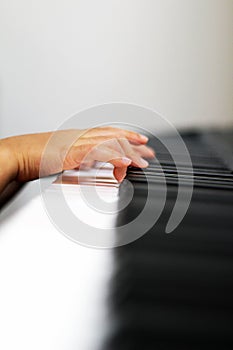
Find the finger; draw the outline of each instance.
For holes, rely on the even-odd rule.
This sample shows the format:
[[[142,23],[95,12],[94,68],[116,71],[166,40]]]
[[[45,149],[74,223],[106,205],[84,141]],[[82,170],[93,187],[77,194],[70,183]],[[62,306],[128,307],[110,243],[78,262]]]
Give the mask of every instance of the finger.
[[[93,135],[94,136],[85,137],[81,137],[74,142],[73,146],[76,147],[83,145],[91,145],[95,146],[96,145],[100,145],[107,142],[115,142],[117,141],[116,137],[112,135],[108,135],[104,136],[100,135],[95,136]]]
[[[82,146],[74,147],[72,148],[71,155],[72,159],[72,163],[76,162],[76,166],[81,166],[79,165],[83,162],[96,161],[104,162],[108,162],[112,164],[117,167],[123,167],[127,166],[131,164],[131,160],[126,157],[124,153],[116,151],[116,150],[109,148],[104,145],[92,146],[94,145],[80,145]]]
[[[136,153],[142,157],[149,158],[147,159],[151,159],[155,158],[155,154],[156,155],[154,150],[150,147],[143,145],[135,146],[133,145],[132,147]]]
[[[86,146],[91,148],[98,147],[106,147],[111,149],[119,153],[123,156],[125,156],[125,154],[121,146],[117,140],[117,139],[109,135],[110,136],[98,136],[86,138],[82,138],[75,142],[74,147],[78,147],[82,146],[84,147]],[[85,158],[89,158],[91,157],[87,154]]]
[[[122,182],[126,175],[127,171],[127,167],[115,167],[113,172],[114,174],[114,176],[118,182]]]
[[[137,152],[135,152],[131,144],[125,139],[119,139],[118,141],[123,149],[126,156],[132,160],[132,165],[134,166],[143,168],[148,166],[148,162],[141,157]]]
[[[97,161],[106,162],[110,163],[116,167],[126,167],[130,165],[131,164],[131,160],[120,152],[118,152],[110,148],[106,147],[97,147],[93,150],[92,151],[90,157],[96,160]]]
[[[126,137],[131,143],[136,144],[144,144],[148,142],[148,137],[139,133],[132,131],[119,128],[109,127],[100,127],[98,128],[86,129],[83,134],[82,137],[86,138],[90,137],[101,136],[119,137]]]
[[[135,132],[127,130],[122,130],[122,133],[125,138],[133,144],[146,144],[148,141],[148,137],[142,134]]]

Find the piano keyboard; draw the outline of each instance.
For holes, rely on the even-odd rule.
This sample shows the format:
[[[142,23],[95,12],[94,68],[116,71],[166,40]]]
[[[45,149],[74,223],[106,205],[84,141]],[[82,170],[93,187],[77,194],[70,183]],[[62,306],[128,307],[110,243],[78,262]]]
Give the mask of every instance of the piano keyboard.
[[[151,163],[149,167],[143,171],[133,168],[129,169],[127,178],[134,184],[134,198],[128,207],[118,215],[118,225],[125,224],[136,217],[144,207],[148,189],[148,181],[152,183],[152,191],[154,191],[154,207],[159,203],[162,172],[158,165],[158,161],[162,166],[167,185],[167,201],[162,214],[157,223],[142,237],[133,243],[114,249],[115,271],[111,282],[109,296],[109,318],[112,322],[112,330],[102,349],[107,350],[135,350],[174,349],[197,350],[210,348],[217,349],[233,349],[233,243],[233,173],[232,165],[233,132],[223,135],[223,140],[228,139],[230,152],[219,154],[216,149],[226,149],[221,135],[217,137],[216,145],[214,135],[197,133],[184,134],[183,138],[191,155],[193,166],[193,174],[180,153],[178,163],[180,184],[184,188],[191,185],[193,178],[194,182],[193,197],[187,213],[181,224],[170,234],[165,234],[166,223],[176,200],[178,184],[177,169],[166,149],[156,140],[152,140],[151,146],[155,148],[158,160]],[[169,136],[167,142],[176,143],[175,139]],[[120,195],[127,195],[120,187]]]
[[[225,188],[226,189],[233,190],[233,171],[226,166],[227,162],[224,158],[224,154],[222,158],[221,158],[215,153],[213,148],[205,140],[204,135],[193,134],[184,136],[183,139],[190,153],[193,165],[193,169],[190,169],[190,165],[185,162],[185,156],[182,154],[178,154],[179,163],[175,165],[173,160],[161,143],[155,140],[151,145],[156,151],[157,160],[151,162],[149,167],[143,171],[135,168],[129,168],[128,175],[128,180],[135,182],[144,183],[148,181],[155,184],[157,183],[161,183],[161,178],[164,174],[166,181],[168,185],[177,185],[178,183],[177,170],[176,165],[179,169],[179,178],[184,186],[194,183],[194,187],[199,187],[221,189]],[[165,140],[167,144],[174,142],[174,146],[177,142],[171,136],[170,139]],[[160,164],[162,167],[162,171],[159,165]],[[176,153],[175,148],[173,153]]]

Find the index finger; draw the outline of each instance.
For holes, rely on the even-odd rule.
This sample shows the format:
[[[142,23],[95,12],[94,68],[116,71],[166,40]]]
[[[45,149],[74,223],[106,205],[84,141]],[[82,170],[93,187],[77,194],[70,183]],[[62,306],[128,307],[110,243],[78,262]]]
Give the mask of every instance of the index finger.
[[[123,137],[127,138],[130,143],[137,145],[142,144],[146,144],[148,141],[148,137],[137,132],[132,131],[120,128],[118,128],[107,126],[109,127],[98,127],[90,129],[86,129],[83,134],[82,136],[83,138],[87,138],[95,136],[102,137],[110,137],[114,138]]]
[[[127,141],[129,141],[134,144],[146,144],[148,141],[148,137],[144,135],[133,131],[122,129],[121,128],[122,134],[123,136],[129,140]]]

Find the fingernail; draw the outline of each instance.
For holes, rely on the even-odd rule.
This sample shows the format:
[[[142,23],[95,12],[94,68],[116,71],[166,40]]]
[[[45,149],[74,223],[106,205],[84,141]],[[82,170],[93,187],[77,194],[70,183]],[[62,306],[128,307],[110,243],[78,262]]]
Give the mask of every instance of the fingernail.
[[[149,141],[148,140],[148,137],[144,135],[141,135],[140,133],[140,139],[145,142]]]
[[[147,167],[149,164],[147,161],[142,158],[140,158],[140,166],[145,167]]]
[[[121,159],[124,164],[127,165],[131,164],[132,161],[130,161],[132,160],[126,157],[122,157]]]

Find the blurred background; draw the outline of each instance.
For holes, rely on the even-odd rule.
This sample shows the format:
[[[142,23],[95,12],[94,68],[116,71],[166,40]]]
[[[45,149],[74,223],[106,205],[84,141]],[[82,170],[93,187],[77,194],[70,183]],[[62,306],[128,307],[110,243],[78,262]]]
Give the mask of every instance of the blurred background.
[[[207,127],[212,126],[226,127],[233,122],[233,0],[227,0],[91,0],[43,0],[39,1],[23,0],[0,0],[0,137],[22,133],[43,131],[55,128],[67,118],[80,110],[99,104],[117,101],[134,103],[155,109],[168,119],[177,127]]]

